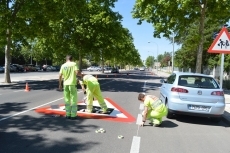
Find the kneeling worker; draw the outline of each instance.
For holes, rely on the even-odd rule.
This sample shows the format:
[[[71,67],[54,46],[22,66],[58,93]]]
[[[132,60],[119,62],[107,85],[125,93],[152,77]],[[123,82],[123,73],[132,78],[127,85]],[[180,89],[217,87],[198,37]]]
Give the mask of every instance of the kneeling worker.
[[[82,73],[81,74],[81,79],[80,77],[79,82],[83,91],[85,92],[86,90],[87,103],[87,109],[85,111],[89,113],[92,113],[93,109],[93,98],[95,97],[98,101],[98,102],[102,109],[101,108],[100,113],[107,113],[107,106],[105,102],[100,89],[100,85],[96,77],[95,77],[91,75],[86,75]],[[86,89],[85,89],[84,85],[86,85]]]
[[[141,124],[139,125],[142,126],[143,126],[146,120],[146,119],[150,120],[150,124],[153,124],[155,126],[159,126],[162,122],[162,117],[166,116],[168,112],[166,107],[164,103],[157,97],[152,95],[145,95],[144,93],[140,93],[138,96],[138,100],[144,103],[144,110],[142,114],[143,119]]]

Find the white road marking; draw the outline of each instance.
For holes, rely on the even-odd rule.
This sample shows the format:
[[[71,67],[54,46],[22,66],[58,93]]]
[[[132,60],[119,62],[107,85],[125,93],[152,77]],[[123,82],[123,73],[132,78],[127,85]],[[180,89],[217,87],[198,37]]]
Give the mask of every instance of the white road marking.
[[[146,90],[146,85],[147,81],[145,81],[144,84],[143,88],[143,92],[147,91]]]
[[[144,105],[145,104],[141,103],[139,109],[142,110],[144,109]]]
[[[25,90],[18,90],[16,91],[12,91],[15,92],[20,92]]]
[[[133,139],[131,147],[130,153],[139,153],[140,145],[140,138],[142,137],[138,137],[139,128],[141,123],[142,123],[142,115],[143,114],[138,114],[137,118],[136,123],[138,126],[137,132],[137,136],[134,136]],[[141,113],[141,112],[144,108],[144,104],[142,103],[141,103],[139,108],[140,112]],[[144,82],[143,90],[144,94],[146,90],[146,86],[147,80]],[[147,72],[146,75],[147,77]]]
[[[139,153],[140,145],[140,141],[141,137],[135,136],[134,135],[132,142],[130,153]]]
[[[142,120],[142,115],[140,114],[138,114],[136,122],[136,124],[139,124],[137,125],[141,124]]]
[[[30,109],[17,113],[7,117],[0,119],[0,121],[2,121],[13,117],[27,112],[40,107],[44,106],[48,104],[53,103],[60,100],[64,99],[64,97],[57,99],[53,101],[40,105],[36,107],[34,107]]]
[[[0,121],[2,121],[13,117],[27,112],[35,109],[41,107],[55,102],[61,100],[65,98],[63,97],[58,99],[57,99],[44,104],[37,106],[27,110],[14,114],[4,118],[0,119]],[[102,85],[115,81],[114,80],[107,82],[102,84]],[[77,92],[79,93],[83,92],[81,91]],[[19,90],[22,91],[24,90]]]

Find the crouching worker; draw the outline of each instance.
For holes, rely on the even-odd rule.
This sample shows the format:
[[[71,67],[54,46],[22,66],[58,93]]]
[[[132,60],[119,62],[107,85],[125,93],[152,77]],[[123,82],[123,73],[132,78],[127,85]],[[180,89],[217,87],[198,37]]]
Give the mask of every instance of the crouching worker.
[[[101,108],[102,109],[98,112],[103,114],[107,113],[107,106],[105,102],[100,89],[100,85],[96,77],[95,77],[91,75],[86,75],[82,73],[81,72],[81,77],[79,78],[79,82],[83,91],[85,92],[86,90],[86,95],[87,99],[86,98],[87,109],[85,111],[89,113],[92,113],[93,109],[93,98],[95,97],[98,101],[99,104]],[[84,85],[86,85],[86,89],[85,89]]]
[[[142,123],[141,122],[140,126],[144,126],[146,119],[150,120],[150,124],[153,124],[155,126],[159,126],[162,122],[162,118],[167,115],[167,109],[165,105],[158,97],[151,95],[145,95],[144,93],[140,93],[138,96],[138,100],[144,103],[144,109],[142,113],[142,118],[143,116]]]

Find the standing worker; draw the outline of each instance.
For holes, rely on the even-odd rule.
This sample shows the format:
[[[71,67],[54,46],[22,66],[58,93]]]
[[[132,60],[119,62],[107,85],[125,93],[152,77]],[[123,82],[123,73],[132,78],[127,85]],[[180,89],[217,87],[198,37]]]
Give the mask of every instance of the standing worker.
[[[81,80],[79,80],[79,82],[83,91],[85,92],[86,90],[87,103],[87,109],[85,111],[89,113],[92,113],[93,109],[93,98],[95,97],[98,101],[98,102],[102,109],[98,112],[103,114],[107,113],[107,109],[108,109],[103,97],[100,89],[100,85],[98,81],[94,76],[90,75],[86,75],[82,73],[81,74]],[[84,85],[86,85],[86,89],[85,89]]]
[[[66,63],[64,63],[61,67],[59,74],[59,90],[62,90],[62,76],[64,79],[64,98],[65,102],[66,118],[68,119],[72,119],[72,120],[76,119],[77,109],[77,97],[76,82],[77,84],[76,76],[78,73],[78,69],[79,71],[77,64],[74,62],[72,62],[72,57],[71,55],[67,55],[66,58]]]
[[[138,100],[144,103],[144,110],[142,114],[143,119],[142,120],[142,124],[141,122],[140,126],[144,126],[146,119],[150,120],[150,124],[153,124],[155,126],[159,126],[162,122],[162,117],[166,116],[168,111],[165,105],[158,97],[151,95],[145,95],[144,93],[140,93],[138,96]]]

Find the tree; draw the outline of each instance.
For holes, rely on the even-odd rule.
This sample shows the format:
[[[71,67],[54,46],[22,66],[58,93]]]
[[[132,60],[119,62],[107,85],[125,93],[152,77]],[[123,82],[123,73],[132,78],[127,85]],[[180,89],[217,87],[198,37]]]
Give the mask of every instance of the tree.
[[[148,22],[153,24],[155,30],[154,33],[154,37],[159,37],[162,32],[164,37],[169,38],[173,31],[175,34],[175,41],[180,38],[187,34],[187,29],[199,19],[198,25],[199,29],[197,34],[193,34],[198,38],[198,42],[196,50],[197,50],[196,71],[197,73],[201,73],[202,59],[203,54],[204,34],[204,29],[205,25],[210,23],[216,20],[221,26],[229,20],[230,4],[228,1],[224,1],[220,2],[217,0],[210,1],[206,0],[189,0],[171,1],[165,0],[157,1],[137,0],[133,9],[133,17],[139,19],[139,24],[141,24],[144,20]],[[205,24],[205,18],[209,18],[209,20]]]
[[[153,56],[148,56],[145,61],[145,65],[148,67],[153,67],[154,63],[154,61],[155,61]]]
[[[11,50],[13,48],[15,48],[15,46],[12,47],[13,44],[21,44],[19,45],[27,44],[26,39],[34,38],[43,35],[49,36],[50,32],[49,25],[49,18],[55,19],[55,15],[58,10],[56,8],[56,3],[52,1],[40,0],[39,1],[33,0],[2,0],[0,3],[0,12],[1,16],[0,21],[1,26],[0,29],[0,44],[5,46],[5,83],[11,83],[10,74],[10,70]]]

